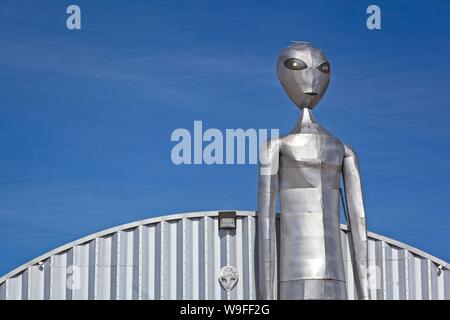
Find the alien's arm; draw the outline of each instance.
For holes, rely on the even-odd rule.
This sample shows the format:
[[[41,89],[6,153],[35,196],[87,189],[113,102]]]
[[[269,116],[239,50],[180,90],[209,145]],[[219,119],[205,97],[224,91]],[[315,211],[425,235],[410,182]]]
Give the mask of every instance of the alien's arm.
[[[275,263],[275,255],[276,241],[275,230],[276,208],[278,185],[279,144],[279,140],[270,140],[260,149],[260,156],[258,192],[258,235],[259,257],[259,286],[260,298],[266,300],[272,300],[273,296]]]
[[[350,248],[351,252],[355,283],[359,299],[364,300],[368,299],[368,280],[367,276],[368,254],[366,220],[361,183],[358,159],[356,154],[349,146],[345,146],[345,153],[343,165],[343,178],[346,197],[345,196],[348,212],[347,223],[349,228],[350,240]]]

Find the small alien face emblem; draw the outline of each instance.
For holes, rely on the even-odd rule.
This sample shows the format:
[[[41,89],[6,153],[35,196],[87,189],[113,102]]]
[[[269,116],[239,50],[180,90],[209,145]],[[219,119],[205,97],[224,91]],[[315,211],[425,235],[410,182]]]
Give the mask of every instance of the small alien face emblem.
[[[296,43],[283,50],[278,58],[277,67],[277,72],[278,78],[282,86],[294,104],[300,108],[308,108],[312,109],[320,100],[325,93],[330,80],[330,64],[320,49],[315,48],[308,44],[304,43]]]
[[[225,291],[229,292],[234,288],[237,283],[239,279],[238,274],[238,272],[235,267],[227,265],[228,266],[225,266],[220,269],[219,276],[218,280],[220,284]]]

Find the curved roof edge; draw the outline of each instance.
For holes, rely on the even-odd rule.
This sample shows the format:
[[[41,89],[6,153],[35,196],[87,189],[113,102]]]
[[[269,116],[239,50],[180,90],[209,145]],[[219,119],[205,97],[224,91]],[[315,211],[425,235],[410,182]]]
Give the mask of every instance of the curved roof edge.
[[[12,270],[0,278],[0,284],[12,277],[20,273],[29,267],[49,258],[54,255],[65,251],[77,245],[80,245],[99,237],[106,236],[112,233],[138,227],[142,225],[147,225],[164,221],[177,220],[185,218],[197,218],[209,216],[217,216],[219,211],[235,211],[238,216],[256,216],[255,211],[228,210],[203,211],[171,214],[145,219],[124,224],[97,232],[93,233],[89,235],[56,248],[35,258]],[[368,231],[368,236],[374,239],[386,242],[393,245],[407,250],[414,254],[428,259],[437,264],[442,266],[447,269],[450,269],[450,264],[445,261],[423,251],[401,242],[372,232]],[[347,230],[347,226],[341,223],[340,228],[343,230]]]

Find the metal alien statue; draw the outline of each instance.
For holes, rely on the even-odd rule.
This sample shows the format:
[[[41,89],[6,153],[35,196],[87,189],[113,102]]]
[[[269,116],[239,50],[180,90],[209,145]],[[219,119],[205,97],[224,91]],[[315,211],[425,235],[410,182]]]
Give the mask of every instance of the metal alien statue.
[[[297,107],[302,108],[302,114],[294,129],[286,136],[269,140],[260,155],[260,167],[258,191],[258,232],[260,277],[259,281],[260,299],[273,299],[276,257],[276,234],[275,227],[277,194],[280,193],[279,299],[347,299],[344,265],[340,234],[339,212],[340,200],[340,179],[343,175],[348,224],[350,233],[350,246],[356,289],[359,299],[368,299],[367,262],[367,235],[365,215],[358,162],[355,152],[349,147],[333,136],[313,119],[312,110],[326,92],[330,78],[330,65],[322,51],[306,43],[295,43],[282,51],[278,58],[277,67],[278,79],[289,97]]]

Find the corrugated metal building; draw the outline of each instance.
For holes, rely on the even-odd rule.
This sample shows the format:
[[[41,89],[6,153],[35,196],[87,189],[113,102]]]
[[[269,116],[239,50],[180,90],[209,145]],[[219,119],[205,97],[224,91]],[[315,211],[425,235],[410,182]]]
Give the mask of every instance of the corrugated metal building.
[[[29,262],[0,278],[0,299],[192,299],[257,299],[256,279],[258,278],[255,212],[236,211],[236,229],[219,229],[218,211],[171,215],[143,220],[102,231],[60,247]],[[369,232],[369,275],[371,299],[450,299],[450,275],[449,264],[424,252],[394,240]],[[234,266],[239,271],[239,281],[232,291],[226,292],[220,285],[218,279],[220,269],[228,264]],[[343,224],[341,228],[349,297],[354,300],[355,294],[346,228]]]

